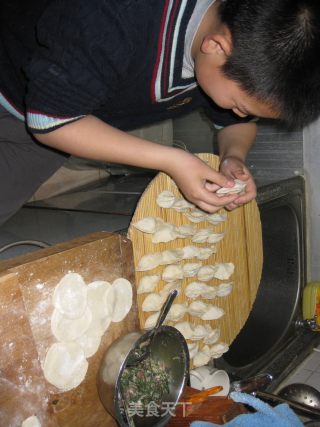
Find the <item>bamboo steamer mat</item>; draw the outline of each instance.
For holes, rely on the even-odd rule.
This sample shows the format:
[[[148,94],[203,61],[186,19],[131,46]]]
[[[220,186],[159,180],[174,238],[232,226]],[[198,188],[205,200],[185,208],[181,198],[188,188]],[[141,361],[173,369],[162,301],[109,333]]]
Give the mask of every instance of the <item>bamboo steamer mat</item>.
[[[198,229],[212,227],[215,233],[226,232],[223,240],[217,243],[217,252],[204,261],[200,261],[195,258],[181,261],[181,264],[189,262],[200,262],[204,265],[226,262],[232,262],[236,269],[228,281],[213,279],[205,284],[210,285],[217,285],[221,282],[233,282],[232,292],[227,297],[217,297],[213,300],[200,299],[204,302],[216,305],[224,309],[225,315],[216,320],[205,321],[187,314],[178,322],[185,321],[195,324],[208,324],[215,328],[219,327],[221,331],[219,342],[224,342],[230,345],[236,337],[245,323],[253,305],[259,285],[261,277],[263,258],[261,225],[259,211],[255,200],[231,212],[222,209],[217,213],[226,214],[227,220],[217,225],[213,225],[208,222],[192,223],[184,215],[171,208],[162,208],[157,205],[156,198],[163,191],[167,190],[172,192],[178,199],[183,197],[172,179],[164,173],[159,173],[150,183],[140,198],[129,228],[128,234],[133,244],[134,264],[136,269],[142,256],[151,253],[180,248],[189,245],[204,247],[211,246],[207,243],[200,244],[191,242],[191,238],[179,238],[167,243],[152,244],[152,234],[148,234],[138,230],[132,225],[143,218],[148,217],[159,217],[166,222],[179,226],[183,224],[191,224]],[[183,290],[191,282],[197,280],[196,276],[183,279],[180,292],[174,303],[190,303],[195,300],[186,297]],[[138,308],[140,325],[143,329],[145,321],[152,313],[142,311],[142,304],[147,294],[138,294]],[[202,153],[197,155],[217,171],[219,164],[219,157],[208,153]],[[136,271],[136,280],[137,286],[142,276],[161,273],[166,266],[160,266],[152,270],[146,271]],[[161,280],[154,292],[159,292],[166,283]],[[205,345],[200,341],[199,350]],[[175,323],[169,322],[173,327]]]

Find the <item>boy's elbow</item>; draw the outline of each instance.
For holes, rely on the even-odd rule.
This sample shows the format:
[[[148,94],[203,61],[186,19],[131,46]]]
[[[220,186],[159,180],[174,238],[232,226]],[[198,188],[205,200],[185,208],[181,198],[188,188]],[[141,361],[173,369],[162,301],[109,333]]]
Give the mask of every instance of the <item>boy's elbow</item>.
[[[49,135],[49,133],[37,133],[33,132],[32,135],[35,140],[43,144],[48,145]]]

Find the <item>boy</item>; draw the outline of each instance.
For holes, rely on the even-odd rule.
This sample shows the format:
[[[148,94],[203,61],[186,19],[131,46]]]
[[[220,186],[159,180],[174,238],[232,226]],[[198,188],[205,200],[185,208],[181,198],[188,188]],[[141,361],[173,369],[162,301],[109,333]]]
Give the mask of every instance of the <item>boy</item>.
[[[65,160],[65,153],[93,159],[161,170],[171,176],[187,199],[210,213],[222,208],[233,209],[256,196],[255,184],[244,163],[246,155],[255,139],[256,129],[252,116],[277,118],[289,124],[304,125],[318,117],[320,108],[319,81],[320,7],[315,0],[213,0],[36,0],[23,5],[19,0],[10,0],[1,5],[0,94],[2,124],[0,151],[0,223],[10,217]],[[218,140],[221,163],[220,173],[213,171],[196,156],[173,147],[167,147],[131,136],[124,131],[189,112],[198,107],[205,108],[215,124],[220,128]],[[217,197],[215,191],[222,186],[233,186],[235,177],[247,181],[246,194]],[[21,120],[26,120],[27,132],[22,127]]]

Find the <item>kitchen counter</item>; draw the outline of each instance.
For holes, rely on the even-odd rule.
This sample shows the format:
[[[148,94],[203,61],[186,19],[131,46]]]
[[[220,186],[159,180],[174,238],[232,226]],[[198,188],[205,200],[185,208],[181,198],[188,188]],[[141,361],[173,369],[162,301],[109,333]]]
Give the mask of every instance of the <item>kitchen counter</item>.
[[[120,232],[127,229],[140,196],[154,175],[149,174],[126,176],[115,176],[96,184],[91,184],[71,192],[40,201],[29,203],[25,206],[0,228],[0,260],[14,257],[21,254],[37,250],[38,246],[27,244],[13,247],[1,253],[1,248],[10,243],[28,240],[35,240],[51,245],[77,238],[96,231]]]

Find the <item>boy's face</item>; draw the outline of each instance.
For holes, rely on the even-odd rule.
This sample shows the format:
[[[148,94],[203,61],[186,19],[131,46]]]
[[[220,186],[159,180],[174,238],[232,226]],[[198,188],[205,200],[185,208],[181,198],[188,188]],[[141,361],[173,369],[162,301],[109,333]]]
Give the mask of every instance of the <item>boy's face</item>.
[[[194,50],[195,75],[200,86],[203,90],[216,104],[222,108],[231,110],[240,117],[245,117],[249,115],[266,118],[278,118],[279,114],[267,102],[263,102],[245,92],[238,83],[226,77],[223,72],[222,68],[232,50],[231,36],[227,26],[222,26],[222,31],[208,35],[203,40],[199,48]]]
[[[245,117],[249,115],[266,118],[278,118],[277,112],[272,109],[270,105],[261,101],[254,97],[249,95],[234,81],[227,78],[223,73],[220,67],[212,67],[203,63],[199,63],[195,68],[197,81],[203,90],[216,104],[222,108],[232,110],[237,115],[241,117]]]

